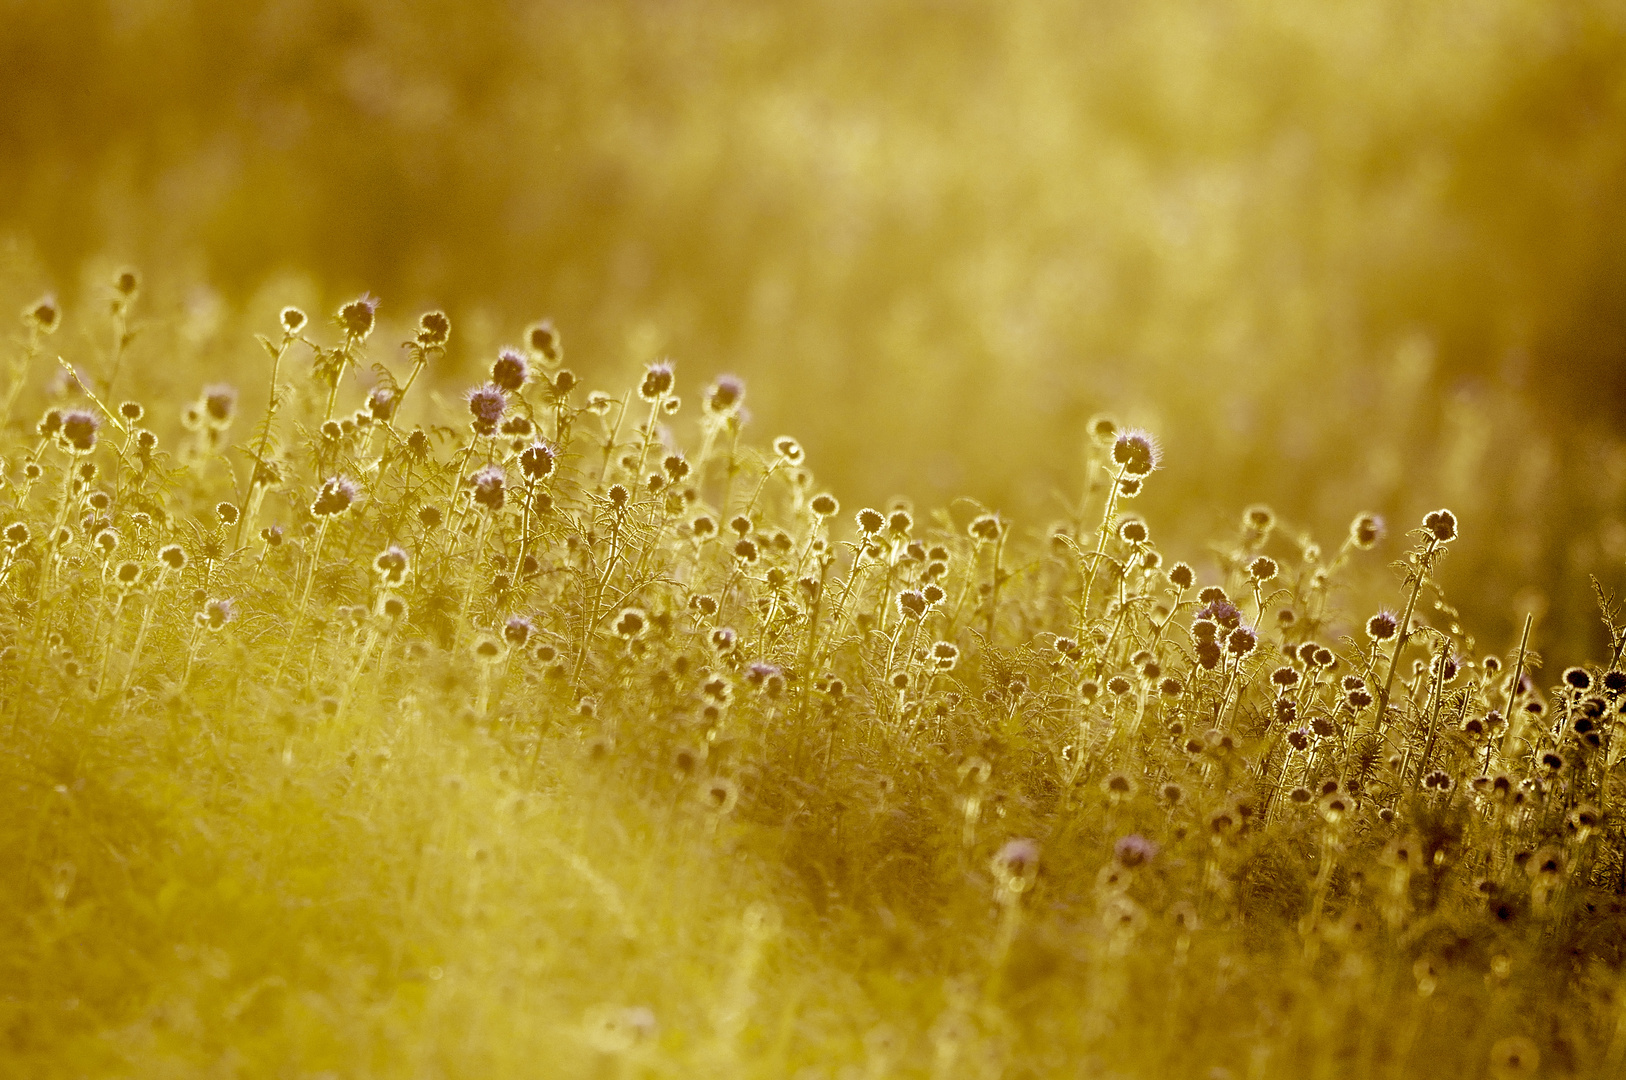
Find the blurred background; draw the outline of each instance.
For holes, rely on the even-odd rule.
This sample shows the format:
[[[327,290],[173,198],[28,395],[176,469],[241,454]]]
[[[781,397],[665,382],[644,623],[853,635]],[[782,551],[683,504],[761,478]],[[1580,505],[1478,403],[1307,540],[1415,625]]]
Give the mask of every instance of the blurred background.
[[[1166,461],[1137,505],[1170,555],[1193,558],[1261,500],[1331,549],[1356,511],[1378,510],[1403,529],[1440,504],[1458,512],[1465,531],[1444,578],[1488,648],[1505,649],[1526,609],[1541,613],[1541,647],[1597,659],[1605,645],[1587,577],[1626,590],[1626,6],[1615,0],[1031,0],[1018,4],[948,0],[613,0],[507,3],[483,0],[0,0],[0,301],[16,308],[50,287],[67,306],[62,348],[92,347],[112,268],[128,261],[146,272],[143,381],[192,389],[229,366],[257,385],[265,362],[248,336],[291,300],[323,310],[370,289],[399,327],[431,305],[453,314],[455,347],[441,386],[461,390],[533,318],[555,318],[571,365],[592,386],[621,389],[639,364],[670,354],[689,393],[721,370],[745,377],[758,438],[794,433],[848,507],[904,494],[922,508],[970,495],[1042,531],[1080,491],[1085,421],[1099,411],[1155,431]],[[182,353],[213,370],[177,370]]]

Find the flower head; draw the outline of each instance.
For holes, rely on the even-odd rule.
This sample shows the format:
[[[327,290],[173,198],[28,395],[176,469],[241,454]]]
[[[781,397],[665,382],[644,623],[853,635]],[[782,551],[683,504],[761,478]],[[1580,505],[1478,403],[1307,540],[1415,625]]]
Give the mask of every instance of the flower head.
[[[443,346],[449,340],[450,320],[444,313],[437,310],[424,313],[420,318],[418,330],[415,336],[416,343],[421,347],[426,348]]]
[[[310,507],[312,514],[321,517],[329,517],[341,514],[348,510],[360,496],[360,490],[357,484],[346,476],[338,475],[325,481]]]
[[[237,612],[235,601],[229,598],[211,600],[207,603],[201,615],[203,625],[210,631],[218,631],[236,618]]]
[[[1114,857],[1123,866],[1132,868],[1148,862],[1156,856],[1159,846],[1139,834],[1131,834],[1120,838],[1114,845]]]
[[[59,433],[61,438],[74,452],[87,453],[94,449],[101,420],[96,414],[85,410],[74,409],[62,412]]]
[[[533,355],[549,364],[558,364],[562,358],[562,342],[559,334],[550,320],[545,319],[528,327],[525,336],[525,342],[528,349]]]
[[[472,425],[477,434],[486,435],[493,434],[506,413],[508,404],[506,392],[493,382],[471,389],[466,396],[468,407],[472,417]]]
[[[535,482],[546,478],[554,471],[557,453],[553,447],[542,443],[536,443],[523,450],[519,457],[521,471],[528,480]]]
[[[1153,436],[1148,432],[1138,428],[1124,430],[1118,433],[1113,445],[1112,457],[1126,475],[1139,477],[1149,474],[1158,467],[1162,453]]]
[[[339,324],[347,336],[354,342],[365,340],[374,328],[376,309],[381,301],[365,292],[361,297],[345,304],[340,308],[337,316]]]
[[[530,377],[530,367],[525,355],[516,349],[506,347],[501,350],[491,369],[491,383],[503,390],[515,393],[521,389]]]
[[[223,429],[231,424],[237,400],[237,390],[228,384],[215,384],[204,388],[201,402],[204,421],[208,426],[217,429]]]
[[[23,315],[25,323],[32,329],[41,334],[48,335],[54,333],[60,324],[60,308],[54,295],[46,294],[25,309]]]
[[[640,397],[649,402],[655,402],[667,396],[672,390],[674,383],[674,371],[670,362],[662,361],[649,365],[639,389]]]
[[[1457,520],[1452,512],[1446,508],[1430,512],[1424,519],[1423,526],[1434,538],[1438,543],[1445,543],[1455,539],[1458,531]]]
[[[474,501],[494,511],[502,509],[505,501],[506,476],[502,467],[496,464],[488,464],[479,470],[469,479],[474,491]]]
[[[715,381],[706,394],[705,407],[707,411],[717,415],[725,415],[735,413],[743,401],[745,394],[745,386],[743,381],[732,375],[721,375]]]

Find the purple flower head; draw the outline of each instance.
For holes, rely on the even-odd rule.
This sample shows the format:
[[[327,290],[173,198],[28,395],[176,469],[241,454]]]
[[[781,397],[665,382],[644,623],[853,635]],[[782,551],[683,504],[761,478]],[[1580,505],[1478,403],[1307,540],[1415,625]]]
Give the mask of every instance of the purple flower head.
[[[781,674],[781,669],[775,665],[761,661],[755,661],[746,666],[746,681],[754,687],[760,688],[768,678]]]
[[[707,394],[705,403],[707,411],[721,415],[731,413],[739,407],[745,395],[745,386],[742,380],[732,375],[725,374],[718,377]]]
[[[1227,645],[1231,653],[1239,657],[1251,654],[1258,645],[1258,634],[1252,627],[1240,626],[1230,632],[1227,641]]]
[[[1384,641],[1392,638],[1399,632],[1399,618],[1394,612],[1384,609],[1370,617],[1366,626],[1366,632],[1373,641]]]
[[[76,452],[87,453],[94,448],[101,421],[97,415],[86,410],[73,409],[62,412],[60,420],[60,437]]]
[[[1040,851],[1037,842],[1026,838],[1016,838],[1006,842],[993,857],[991,867],[1001,886],[1013,894],[1024,892],[1032,885],[1038,870]]]
[[[477,433],[483,435],[491,435],[505,415],[508,403],[506,394],[502,388],[493,383],[489,383],[469,391],[467,395],[468,407],[473,418],[472,425]]]
[[[1139,834],[1131,834],[1120,838],[1114,846],[1114,856],[1121,865],[1132,868],[1152,860],[1158,852],[1158,845]]]
[[[1242,613],[1238,608],[1226,600],[1215,600],[1197,612],[1197,618],[1210,620],[1229,630],[1235,630],[1240,624]]]
[[[399,403],[399,397],[396,391],[388,385],[382,385],[372,389],[367,401],[367,408],[373,419],[382,422],[387,422],[393,418]]]
[[[530,619],[519,615],[514,615],[507,619],[503,631],[503,638],[517,647],[524,647],[533,631],[533,625]]]
[[[235,601],[230,598],[210,600],[205,607],[203,615],[207,628],[212,631],[217,631],[236,619],[237,611]]]
[[[346,512],[360,496],[360,490],[357,484],[347,477],[341,475],[329,479],[324,482],[316,498],[311,505],[311,512],[318,517],[334,516]]]
[[[470,479],[474,492],[474,501],[492,510],[499,510],[504,506],[505,496],[506,474],[500,465],[490,464],[477,471]]]
[[[504,391],[518,392],[530,377],[529,363],[523,353],[511,347],[501,349],[491,371],[491,382]]]

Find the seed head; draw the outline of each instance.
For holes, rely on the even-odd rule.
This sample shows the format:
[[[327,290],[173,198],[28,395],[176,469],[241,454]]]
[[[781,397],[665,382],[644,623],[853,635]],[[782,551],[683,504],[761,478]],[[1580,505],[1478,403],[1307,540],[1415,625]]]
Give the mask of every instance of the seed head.
[[[872,508],[863,508],[856,516],[856,522],[860,533],[865,536],[873,535],[881,531],[885,524],[885,517],[881,512]]]
[[[1003,530],[1003,525],[997,514],[984,514],[975,518],[968,527],[968,532],[973,539],[982,542],[993,542],[998,540]]]
[[[444,346],[449,339],[450,321],[446,314],[437,310],[422,313],[419,320],[415,339],[420,348],[432,348]]]
[[[1434,538],[1439,543],[1449,542],[1457,536],[1458,531],[1457,520],[1452,512],[1446,509],[1440,509],[1430,513],[1424,518],[1423,526]]]
[[[1244,534],[1257,540],[1263,540],[1273,531],[1276,521],[1274,513],[1270,507],[1260,504],[1256,504],[1246,509],[1243,514],[1242,529]]]
[[[1160,461],[1161,452],[1153,436],[1142,429],[1127,429],[1116,434],[1112,452],[1113,459],[1127,476],[1144,477],[1156,469]]]
[[[638,392],[644,401],[653,403],[663,398],[671,392],[674,384],[674,371],[670,362],[662,361],[648,366]]]
[[[1350,541],[1357,549],[1370,550],[1382,539],[1385,532],[1385,526],[1382,517],[1370,514],[1362,514],[1355,518],[1350,527]]]
[[[834,516],[839,510],[839,503],[835,497],[828,493],[821,493],[813,498],[809,505],[814,514],[826,518]]]
[[[161,562],[170,569],[178,571],[184,568],[188,561],[186,553],[179,545],[171,544],[161,548],[158,554]]]
[[[552,446],[542,443],[535,443],[525,449],[519,456],[521,471],[529,481],[536,482],[546,478],[554,472],[557,455],[555,450]]]
[[[550,319],[544,319],[528,327],[525,334],[526,348],[536,357],[551,365],[558,364],[562,359],[562,339]]]
[[[203,422],[209,427],[216,430],[223,430],[231,424],[234,415],[237,398],[237,392],[234,387],[226,384],[215,384],[204,388],[201,400]]]
[[[1149,536],[1145,523],[1137,519],[1128,519],[1121,524],[1119,530],[1120,539],[1129,544],[1140,544],[1145,543]]]
[[[373,330],[375,322],[375,313],[380,301],[365,292],[362,297],[345,304],[339,310],[337,318],[340,326],[352,343],[365,340]]]
[[[792,465],[798,464],[803,460],[804,452],[797,440],[789,436],[780,436],[774,440],[773,445],[776,455],[785,462]]]
[[[53,294],[46,294],[23,310],[23,320],[30,328],[44,335],[53,334],[60,324],[61,311]]]
[[[1249,573],[1251,580],[1259,585],[1273,580],[1278,574],[1278,563],[1267,556],[1260,555],[1249,565]]]
[[[1377,613],[1370,617],[1366,625],[1366,634],[1374,641],[1385,641],[1393,638],[1399,631],[1399,621],[1397,616],[1391,612],[1385,610]]]
[[[397,545],[391,545],[375,558],[374,567],[384,585],[388,587],[397,587],[403,583],[410,568],[410,558],[407,552]]]

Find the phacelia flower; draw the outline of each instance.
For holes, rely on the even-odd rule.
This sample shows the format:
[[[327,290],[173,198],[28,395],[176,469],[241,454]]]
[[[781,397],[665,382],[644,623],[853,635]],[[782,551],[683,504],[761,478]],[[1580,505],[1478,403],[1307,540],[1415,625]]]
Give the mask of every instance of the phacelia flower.
[[[1118,434],[1113,445],[1112,457],[1125,474],[1131,476],[1145,476],[1157,468],[1162,454],[1153,436],[1142,429],[1127,429]]]
[[[467,404],[472,417],[472,426],[476,433],[482,435],[492,435],[506,412],[508,403],[506,394],[501,387],[493,383],[489,383],[471,390],[467,395]]]
[[[503,348],[494,362],[491,371],[491,382],[503,390],[515,393],[522,388],[530,376],[530,368],[527,359],[519,350],[511,348]]]
[[[360,489],[355,482],[342,475],[326,480],[311,505],[311,512],[318,517],[329,517],[341,514],[348,510],[360,496]]]

